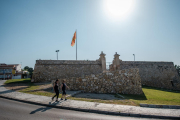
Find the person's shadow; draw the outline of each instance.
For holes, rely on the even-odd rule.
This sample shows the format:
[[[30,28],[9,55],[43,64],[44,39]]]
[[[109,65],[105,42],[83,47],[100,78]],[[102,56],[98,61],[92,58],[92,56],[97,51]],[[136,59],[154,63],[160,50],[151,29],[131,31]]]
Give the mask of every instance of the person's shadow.
[[[46,112],[44,111],[54,108],[52,107],[47,107],[49,106],[45,107],[39,108],[31,112],[30,114],[33,114],[40,111],[42,112]],[[52,102],[54,103],[50,102],[49,101],[49,105],[56,106],[56,105],[61,103],[61,101],[57,101],[59,102]]]

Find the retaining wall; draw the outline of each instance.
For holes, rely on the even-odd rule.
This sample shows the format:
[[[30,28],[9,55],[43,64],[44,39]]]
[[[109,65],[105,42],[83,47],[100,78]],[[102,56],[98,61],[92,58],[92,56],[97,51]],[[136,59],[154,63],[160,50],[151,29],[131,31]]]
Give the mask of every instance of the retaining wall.
[[[86,75],[83,77],[78,77],[66,78],[66,83],[70,88],[72,90],[81,90],[85,92],[102,93],[113,93],[132,94],[143,94],[142,88],[141,85],[141,80],[139,74],[139,69],[133,68],[131,69],[126,69],[118,71],[112,72],[106,72],[94,75],[95,74],[90,75]]]

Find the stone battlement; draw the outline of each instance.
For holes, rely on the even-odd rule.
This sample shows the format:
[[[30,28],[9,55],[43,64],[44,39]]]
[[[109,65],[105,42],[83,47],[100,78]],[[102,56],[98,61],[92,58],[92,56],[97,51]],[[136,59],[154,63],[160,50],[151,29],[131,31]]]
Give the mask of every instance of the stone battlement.
[[[168,65],[173,64],[173,62],[157,61],[121,61],[121,64],[154,64],[161,65],[159,64]]]
[[[36,65],[56,65],[57,64],[66,65],[70,64],[68,65],[79,64],[88,64],[91,65],[89,64],[101,65],[102,64],[101,61],[97,60],[96,61],[90,60],[91,61],[87,60],[89,61],[85,60],[36,60]]]

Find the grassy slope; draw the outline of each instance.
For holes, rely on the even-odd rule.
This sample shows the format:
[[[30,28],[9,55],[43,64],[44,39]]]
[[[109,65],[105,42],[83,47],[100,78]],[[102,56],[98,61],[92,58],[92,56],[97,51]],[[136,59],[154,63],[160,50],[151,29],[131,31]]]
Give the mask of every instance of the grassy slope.
[[[139,103],[157,104],[175,105],[180,105],[180,91],[176,92],[177,91],[171,91],[154,88],[148,87],[143,86],[142,89],[144,93],[143,95],[126,95],[120,94],[126,98],[123,100],[104,100],[96,99],[82,98],[70,97],[70,99],[86,101],[94,102],[111,103],[116,104],[133,105],[139,105]],[[8,80],[4,83],[6,84],[17,83],[25,83],[29,85],[29,87],[22,90],[20,92],[28,93],[33,94],[47,96],[51,97],[56,94],[51,92],[39,91],[34,91],[36,92],[32,91],[35,90],[39,88],[39,86],[35,85],[29,81],[31,80],[29,79],[14,79],[12,80]],[[61,97],[61,93],[60,96],[58,97]]]
[[[155,88],[147,87],[143,87],[143,91],[146,98],[147,99],[141,100],[134,100],[137,101],[139,103],[157,104],[161,104],[176,105],[180,105],[180,94],[179,90],[178,92],[175,91],[163,90]]]

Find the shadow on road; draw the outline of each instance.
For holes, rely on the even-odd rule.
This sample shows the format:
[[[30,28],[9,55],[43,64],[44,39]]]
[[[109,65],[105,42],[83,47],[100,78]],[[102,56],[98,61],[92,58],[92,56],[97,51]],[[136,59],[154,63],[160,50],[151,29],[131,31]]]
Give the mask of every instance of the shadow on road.
[[[44,112],[53,108],[54,107],[41,107],[43,108],[39,108],[31,112],[30,114],[35,114],[37,112]],[[59,102],[55,102],[51,103],[50,101],[49,105],[57,106],[56,105],[61,103],[60,100]]]

